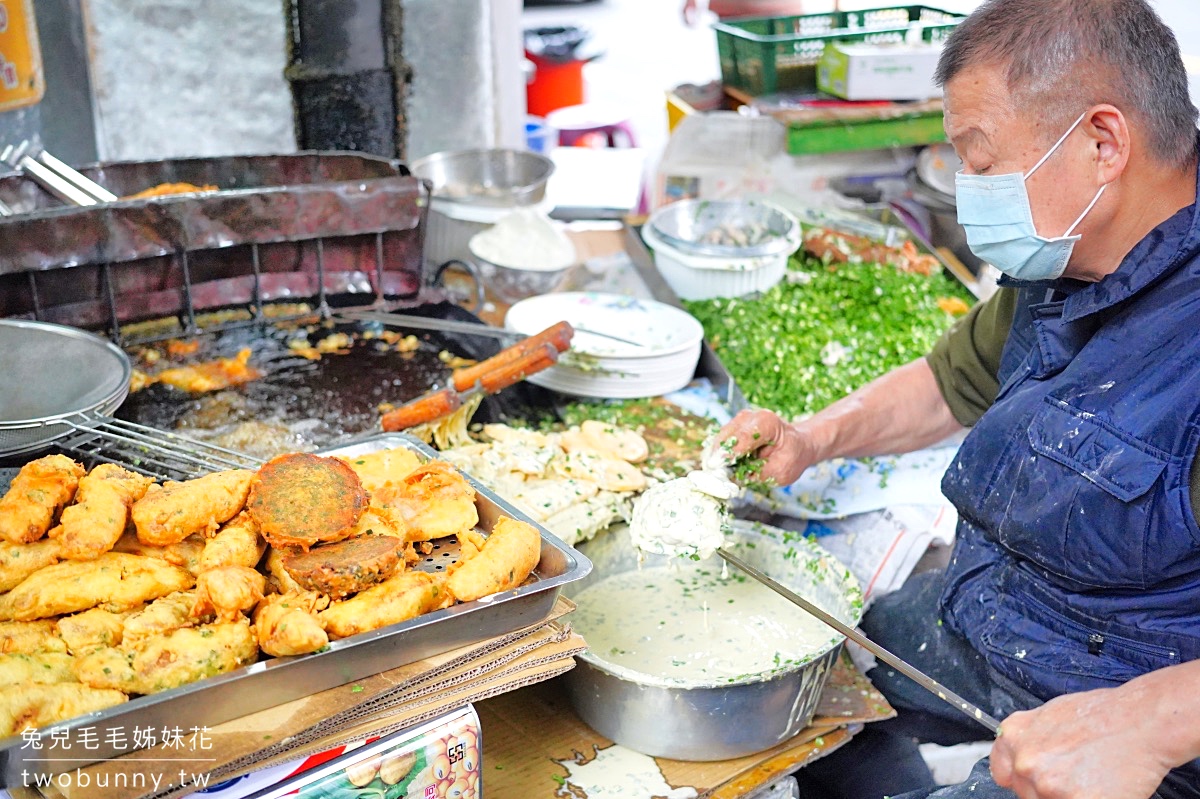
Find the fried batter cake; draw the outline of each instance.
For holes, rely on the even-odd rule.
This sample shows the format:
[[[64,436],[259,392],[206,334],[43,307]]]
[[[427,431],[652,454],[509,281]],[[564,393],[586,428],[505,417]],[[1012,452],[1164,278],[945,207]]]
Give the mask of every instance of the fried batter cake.
[[[36,728],[117,705],[127,701],[126,695],[118,690],[97,689],[76,683],[58,683],[9,686],[0,689],[0,735],[16,735],[29,728]]]
[[[263,566],[268,575],[268,580],[279,593],[300,593],[306,590],[294,580],[283,565],[283,559],[291,550],[268,546]]]
[[[0,687],[17,685],[77,682],[73,669],[74,659],[71,655],[64,653],[46,653],[36,654],[10,653],[0,655]]]
[[[263,599],[266,586],[266,577],[249,566],[224,566],[201,573],[197,580],[196,603],[192,611],[193,616],[215,615],[219,621],[235,622],[243,613],[248,613]]]
[[[75,673],[81,682],[91,687],[113,689],[130,693],[149,694],[171,689],[208,677],[224,673],[253,662],[258,656],[258,643],[247,618],[234,622],[220,622],[199,627],[179,629],[171,633],[146,640],[137,649],[109,648],[95,651],[76,660]]]
[[[34,654],[50,652],[66,653],[69,647],[57,632],[55,622],[50,620],[19,622],[0,622],[0,653],[15,653]]]
[[[224,566],[242,566],[254,568],[261,559],[266,547],[266,542],[260,535],[258,526],[248,512],[242,511],[218,530],[216,534],[206,542],[199,563],[199,571],[205,571]]]
[[[202,569],[202,556],[208,542],[202,535],[192,535],[177,543],[164,546],[156,546],[144,544],[138,539],[135,531],[128,527],[113,547],[112,551],[160,559],[185,569],[194,575],[198,575]]]
[[[80,655],[100,648],[118,645],[122,642],[125,622],[135,611],[112,612],[99,608],[93,608],[83,612],[60,618],[55,624],[56,630],[72,655]]]
[[[343,460],[302,453],[295,453],[276,457],[260,468],[253,480],[246,508],[258,525],[261,533],[271,546],[307,549],[317,543],[338,541],[351,535],[368,505],[369,498],[356,473]]]
[[[306,654],[318,651],[329,643],[328,636],[317,617],[316,613],[328,606],[328,600],[314,591],[300,593],[274,594],[267,597],[260,603],[254,614],[255,628],[260,648],[267,654],[273,656],[290,656]]]
[[[127,609],[175,591],[191,587],[194,578],[186,570],[160,560],[121,553],[108,552],[91,561],[67,561],[46,567],[34,573],[0,598],[0,620],[25,621],[72,613],[100,605],[116,610]]]
[[[50,530],[57,515],[74,498],[81,478],[86,472],[81,465],[62,455],[50,455],[25,464],[13,480],[9,489],[0,500],[0,537],[14,544],[31,543],[41,538]]]
[[[170,385],[182,391],[195,394],[215,391],[255,380],[262,376],[262,372],[248,363],[253,351],[245,347],[233,358],[220,358],[191,365],[166,369],[154,376],[157,381]]]
[[[411,541],[425,541],[454,535],[475,526],[478,522],[474,490],[458,471],[444,462],[432,461],[417,468],[399,482],[385,485],[375,492],[373,499],[374,503],[395,513],[403,522],[407,529],[407,538]]]
[[[113,464],[100,464],[80,480],[76,502],[62,511],[60,525],[50,531],[50,536],[60,542],[62,558],[74,560],[91,560],[112,549],[125,530],[130,507],[145,494],[154,480]]]
[[[0,591],[9,591],[38,570],[54,564],[60,560],[60,543],[52,539],[44,539],[28,544],[9,544],[0,546]]]
[[[407,571],[396,575],[345,600],[331,603],[329,608],[319,614],[318,617],[331,639],[342,638],[410,619],[432,610],[438,605],[442,592],[433,578],[425,572]]]
[[[448,589],[457,600],[465,602],[519,586],[533,571],[540,559],[541,537],[536,527],[501,515],[478,553],[469,559],[455,564],[447,582]]]
[[[400,565],[405,544],[404,540],[384,535],[363,535],[343,541],[316,547],[306,552],[289,553],[283,557],[283,566],[295,581],[304,588],[338,599],[357,593],[391,576]]]
[[[398,482],[421,465],[421,457],[412,451],[402,448],[393,448],[351,457],[339,457],[355,471],[367,491],[373,493],[386,484]]]
[[[124,621],[122,627],[122,636],[118,643],[125,648],[136,648],[148,640],[199,623],[193,612],[197,603],[197,594],[193,591],[178,591],[166,595],[155,600],[142,609],[128,616]]]
[[[152,486],[131,509],[139,540],[148,545],[165,546],[179,542],[196,533],[209,537],[223,523],[235,516],[245,505],[251,481],[255,473],[249,470],[227,470],[183,482],[170,482]]]

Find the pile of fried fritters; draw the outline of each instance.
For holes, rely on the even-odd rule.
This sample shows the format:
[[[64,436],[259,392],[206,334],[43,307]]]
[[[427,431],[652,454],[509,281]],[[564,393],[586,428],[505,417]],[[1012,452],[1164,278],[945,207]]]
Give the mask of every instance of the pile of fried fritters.
[[[161,692],[253,662],[260,657],[312,654],[339,639],[521,585],[539,562],[541,539],[536,527],[500,516],[485,539],[475,528],[479,521],[472,485],[452,467],[401,447],[343,459],[293,453],[276,458],[257,470],[227,470],[184,482],[161,483],[111,463],[87,470],[64,455],[51,455],[25,464],[0,502],[0,735],[9,735],[124,702],[129,695]],[[458,561],[434,575],[410,567],[431,551],[433,539],[458,537]]]

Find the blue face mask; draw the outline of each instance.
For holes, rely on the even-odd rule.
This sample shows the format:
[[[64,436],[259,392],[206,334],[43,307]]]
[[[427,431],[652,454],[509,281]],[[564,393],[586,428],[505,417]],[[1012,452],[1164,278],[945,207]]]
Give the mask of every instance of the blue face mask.
[[[1062,275],[1070,258],[1074,245],[1081,237],[1071,233],[1093,208],[1105,189],[1103,185],[1084,211],[1062,236],[1049,238],[1038,235],[1034,222],[1026,182],[1063,143],[1087,114],[1080,116],[1051,149],[1026,173],[1013,173],[998,175],[968,175],[958,172],[956,176],[956,193],[958,220],[965,230],[969,247],[973,253],[1012,278],[1030,281],[1053,280]]]

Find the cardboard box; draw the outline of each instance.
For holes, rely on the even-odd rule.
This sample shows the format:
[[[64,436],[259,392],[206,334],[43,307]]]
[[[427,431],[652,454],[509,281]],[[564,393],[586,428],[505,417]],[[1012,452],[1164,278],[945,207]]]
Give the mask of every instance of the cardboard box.
[[[872,44],[868,43],[831,42],[826,45],[818,65],[817,76],[819,90],[848,100],[921,100],[940,96],[941,90],[934,84],[934,74],[941,51],[940,45],[923,43]]]

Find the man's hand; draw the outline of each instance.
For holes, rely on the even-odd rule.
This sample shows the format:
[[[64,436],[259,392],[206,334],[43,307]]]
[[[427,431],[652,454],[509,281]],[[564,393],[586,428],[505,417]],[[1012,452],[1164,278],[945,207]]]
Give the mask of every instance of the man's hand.
[[[739,413],[719,431],[717,438],[718,444],[732,440],[731,457],[752,454],[767,461],[758,474],[764,479],[773,479],[776,485],[783,486],[793,483],[806,468],[818,460],[816,447],[810,436],[799,427],[788,424],[773,412],[762,410],[747,410]]]
[[[1164,753],[1163,736],[1172,736],[1172,730],[1156,724],[1151,709],[1153,702],[1132,682],[1121,687],[1060,696],[1032,711],[1015,713],[1004,720],[991,756],[991,771],[998,785],[1012,789],[1022,799],[1147,799],[1157,790],[1167,772],[1176,764]]]

